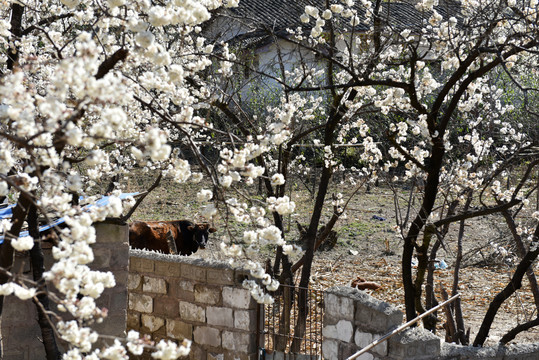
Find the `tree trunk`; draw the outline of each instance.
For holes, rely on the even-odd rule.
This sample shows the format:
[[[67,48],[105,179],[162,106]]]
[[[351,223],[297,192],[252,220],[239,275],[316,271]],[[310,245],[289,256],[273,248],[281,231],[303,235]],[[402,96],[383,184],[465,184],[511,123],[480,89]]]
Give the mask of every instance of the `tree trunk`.
[[[0,246],[0,267],[9,271],[13,265],[13,260],[14,250],[9,240],[10,237],[18,237],[21,230],[30,205],[30,199],[22,194],[21,195],[17,204],[14,208],[12,217],[13,219],[12,226],[7,234],[4,238],[4,242]],[[0,285],[6,284],[11,279],[9,275],[2,272],[0,272]],[[1,319],[3,308],[4,296],[0,296],[0,319]],[[0,349],[0,358],[2,355],[2,349]]]
[[[526,248],[523,242],[521,237],[518,233],[516,224],[514,219],[509,210],[503,210],[502,213],[511,232],[514,240],[517,247],[518,254],[521,259],[525,256],[526,252]],[[531,289],[534,299],[537,311],[539,311],[539,288],[535,274],[532,268],[529,268],[526,273]]]
[[[428,251],[432,237],[435,233],[436,229],[434,225],[430,224],[425,228],[423,238],[423,243],[418,249],[417,253],[418,263],[415,282],[415,303],[417,309],[421,309],[421,313],[425,312],[421,302],[422,286],[425,279],[425,273],[427,269],[429,261]]]
[[[431,213],[438,193],[439,175],[445,151],[443,142],[441,135],[433,139],[433,146],[425,189],[425,193],[420,211],[414,219],[408,232],[404,240],[402,260],[402,273],[405,296],[405,302],[406,318],[408,322],[416,317],[415,296],[416,291],[413,279],[412,260],[414,249],[416,245],[416,241],[420,232]]]
[[[286,286],[282,286],[282,309],[281,313],[278,333],[275,340],[274,345],[275,350],[285,352],[289,337],[291,325],[291,314],[293,306],[294,296],[294,285],[293,287],[288,278],[285,283]]]
[[[531,250],[527,252],[518,265],[510,281],[504,289],[496,295],[490,304],[482,323],[473,345],[476,346],[482,346],[488,336],[490,329],[498,310],[505,300],[509,298],[512,294],[522,286],[522,279],[528,269],[535,260],[539,254],[539,227],[538,225],[535,231],[530,248]]]
[[[539,325],[539,317],[537,317],[537,318],[528,322],[521,324],[518,325],[512,329],[503,336],[500,341],[501,344],[505,344],[512,340],[520,333],[528,330],[531,328]]]
[[[305,323],[308,310],[306,304],[306,290],[302,290],[301,288],[308,288],[315,248],[316,237],[322,209],[332,172],[330,168],[325,167],[322,172],[322,176],[320,182],[312,218],[306,236],[306,243],[305,260],[302,268],[302,272],[299,285],[300,289],[297,299],[298,301],[298,314],[297,323]],[[305,326],[296,325],[297,331],[303,331],[303,333],[295,333],[294,336],[295,337],[292,348],[299,348],[300,338],[305,334]]]
[[[10,23],[11,27],[11,32],[13,35],[13,44],[17,43],[22,35],[22,19],[24,12],[24,8],[21,4],[13,3],[11,10],[11,19]],[[18,45],[13,48],[9,48],[8,53],[8,57],[6,63],[7,69],[13,70],[19,59]]]
[[[44,268],[44,257],[39,234],[38,215],[36,205],[31,205],[29,210],[28,217],[29,235],[33,237],[34,241],[34,245],[30,252],[31,263],[32,267],[33,279],[37,284],[39,292],[36,299],[33,300],[35,304],[38,315],[38,323],[41,329],[46,355],[46,360],[59,360],[61,355],[57,345],[53,327],[46,311],[50,310],[46,284],[43,278]]]
[[[296,324],[294,330],[294,338],[290,350],[291,353],[299,353],[301,348],[302,339],[303,339],[306,333],[306,324],[307,316],[309,312],[309,305],[307,299],[307,288],[300,287],[297,291],[297,302],[298,314]]]
[[[457,254],[454,268],[452,292],[452,297],[458,293],[459,276],[460,266],[462,261],[463,251],[462,243],[465,227],[465,220],[461,220],[459,226],[459,230],[457,242]],[[453,304],[453,312],[455,316],[456,326],[456,331],[455,342],[459,342],[463,345],[468,345],[469,340],[466,336],[464,321],[462,314],[462,311],[460,297]],[[470,192],[463,208],[463,212],[469,211],[468,210],[472,200],[472,193]]]
[[[5,237],[3,242],[0,246],[0,267],[6,270],[10,271],[13,264],[13,260],[14,250],[8,238],[17,238],[21,230],[29,209],[31,201],[27,196],[21,194],[17,205],[14,207],[12,216],[13,220],[11,228]],[[0,285],[7,283],[10,279],[9,275],[0,272]],[[2,313],[4,296],[0,296],[0,316]]]
[[[453,342],[457,343],[458,338],[457,333],[456,327],[453,315],[450,304],[447,304],[442,307],[446,316],[446,322],[445,327],[446,331],[445,342]],[[445,289],[442,284],[441,288],[442,300],[447,301],[449,297]]]
[[[431,261],[429,262],[428,269],[427,278],[425,288],[425,295],[426,299],[425,301],[426,307],[426,311],[438,305],[438,302],[435,296],[434,289],[434,263],[433,261],[436,257],[437,252],[441,244],[441,239],[437,239],[431,250],[430,257]],[[431,314],[437,322],[437,315],[436,311],[435,313]]]

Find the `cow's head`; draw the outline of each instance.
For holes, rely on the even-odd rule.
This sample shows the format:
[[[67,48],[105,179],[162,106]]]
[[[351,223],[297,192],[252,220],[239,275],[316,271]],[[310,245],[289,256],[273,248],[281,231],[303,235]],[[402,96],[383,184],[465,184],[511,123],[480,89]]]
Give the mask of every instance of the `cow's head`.
[[[188,230],[193,232],[193,236],[199,248],[204,249],[206,245],[208,240],[209,234],[217,231],[216,229],[210,226],[210,224],[206,223],[200,223],[194,225],[188,226]]]

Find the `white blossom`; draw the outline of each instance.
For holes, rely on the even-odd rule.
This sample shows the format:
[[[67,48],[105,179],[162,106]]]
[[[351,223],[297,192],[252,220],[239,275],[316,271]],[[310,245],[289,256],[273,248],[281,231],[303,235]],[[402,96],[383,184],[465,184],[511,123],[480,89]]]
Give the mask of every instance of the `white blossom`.
[[[197,194],[197,199],[199,202],[203,202],[211,200],[213,196],[213,192],[211,190],[205,189],[201,189]]]
[[[36,289],[32,288],[29,289],[18,285],[17,284],[13,284],[12,286],[13,292],[15,296],[22,300],[27,300],[35,296],[36,294]]]
[[[178,346],[175,342],[162,340],[156,345],[157,351],[151,354],[153,358],[165,360],[173,360],[179,357],[185,356],[189,354],[191,343],[189,340],[186,339]]]
[[[21,237],[17,239],[13,239],[11,240],[11,244],[15,250],[20,251],[26,251],[32,249],[34,245],[34,240],[33,238],[29,236],[24,236],[26,237]]]
[[[314,18],[319,18],[319,10],[315,7],[308,5],[305,8],[305,13],[310,16]]]
[[[278,185],[283,185],[285,182],[284,176],[281,174],[274,174],[271,179],[271,184],[275,186]]]
[[[138,332],[134,330],[130,330],[127,335],[127,343],[126,345],[129,351],[130,352],[135,355],[141,355],[144,349],[144,343],[140,340],[140,336]]]

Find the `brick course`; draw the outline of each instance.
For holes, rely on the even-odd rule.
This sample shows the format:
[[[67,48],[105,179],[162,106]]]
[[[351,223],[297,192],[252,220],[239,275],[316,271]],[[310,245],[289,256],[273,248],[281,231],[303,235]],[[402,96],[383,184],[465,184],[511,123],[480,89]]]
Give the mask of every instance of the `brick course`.
[[[165,338],[176,341],[188,339],[193,341],[190,359],[233,359],[250,360],[256,358],[256,323],[257,305],[241,284],[245,276],[245,272],[237,271],[222,263],[209,262],[189,257],[167,255],[135,250],[131,250],[131,263],[129,277],[127,281],[129,289],[129,327],[149,336],[154,340]]]

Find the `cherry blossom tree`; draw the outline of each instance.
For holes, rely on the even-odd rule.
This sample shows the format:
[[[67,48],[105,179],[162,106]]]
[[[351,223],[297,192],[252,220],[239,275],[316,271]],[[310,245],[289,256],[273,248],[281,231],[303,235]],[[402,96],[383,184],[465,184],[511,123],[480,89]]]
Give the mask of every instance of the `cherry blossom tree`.
[[[181,183],[200,180],[201,174],[193,173],[190,164],[168,145],[173,137],[184,137],[188,143],[211,125],[193,115],[193,108],[209,97],[209,89],[192,85],[211,63],[207,56],[214,48],[198,35],[201,24],[211,18],[211,12],[220,6],[236,6],[238,1],[172,1],[164,3],[145,0],[61,0],[29,1],[3,1],[0,5],[0,44],[3,54],[0,61],[0,198],[15,203],[11,218],[2,220],[0,227],[4,242],[0,246],[0,306],[5,296],[16,296],[23,300],[33,299],[37,307],[48,359],[128,359],[128,353],[141,354],[143,346],[151,345],[132,331],[124,341],[116,340],[111,347],[101,349],[94,345],[100,335],[87,326],[107,315],[95,302],[105,288],[116,286],[112,273],[92,271],[88,266],[94,259],[91,246],[95,241],[95,231],[92,224],[110,217],[121,217],[134,203],[134,198],[120,200],[116,186],[132,167],[141,166]],[[57,237],[52,253],[56,263],[44,272],[37,217],[51,224],[55,218],[65,218],[66,228],[55,230]],[[153,358],[174,359],[189,353],[189,341],[180,344],[162,340],[154,348]],[[11,272],[14,251],[30,251],[34,278],[30,280]],[[95,200],[93,196],[107,179],[112,182],[108,206],[87,208],[82,206]],[[58,309],[69,314],[74,320],[67,321],[52,316],[48,306],[54,300]],[[65,354],[60,354],[56,342],[57,336],[68,344]],[[48,296],[47,286],[54,286],[59,297]],[[19,237],[25,223],[30,236]]]
[[[499,1],[485,3],[473,1],[454,2],[420,1],[416,4],[364,1],[320,2],[318,7],[308,5],[298,24],[280,29],[252,20],[252,37],[259,37],[265,34],[275,42],[275,64],[261,69],[239,59],[228,60],[253,74],[252,82],[271,84],[272,90],[279,94],[277,103],[264,108],[258,122],[241,102],[241,88],[250,85],[229,81],[221,97],[213,103],[227,123],[239,128],[231,145],[224,145],[218,170],[226,181],[226,192],[236,191],[235,183],[242,180],[236,169],[252,158],[259,175],[265,175],[267,195],[271,205],[281,201],[287,206],[270,208],[274,213],[274,226],[283,233],[281,215],[291,211],[285,194],[293,173],[301,162],[301,154],[293,149],[299,144],[320,144],[324,163],[308,228],[305,233],[306,247],[303,260],[293,267],[281,249],[272,270],[278,276],[280,261],[283,265],[281,278],[303,264],[300,287],[308,286],[314,250],[342,214],[344,200],[336,201],[332,219],[324,231],[319,231],[321,214],[328,199],[328,188],[335,171],[342,168],[335,150],[349,141],[363,144],[361,162],[353,171],[355,178],[384,179],[391,185],[397,182],[411,182],[416,185],[404,207],[397,196],[397,232],[402,241],[402,271],[407,319],[411,319],[426,309],[421,294],[428,263],[433,260],[451,224],[460,223],[459,246],[461,250],[465,220],[522,208],[529,210],[529,198],[536,190],[530,176],[537,168],[537,138],[524,131],[515,116],[517,106],[527,125],[537,122],[534,104],[525,100],[535,96],[534,77],[537,72],[537,28],[538,6],[536,1],[511,2]],[[537,237],[528,229],[517,277],[523,275],[535,257]],[[521,178],[501,186],[511,169],[529,163]],[[232,201],[238,208],[233,215],[244,216],[249,203]],[[418,255],[421,270],[414,279],[411,259]],[[496,312],[487,312],[485,325],[487,333]],[[426,308],[433,307],[433,289],[427,292]],[[245,157],[245,149],[265,149],[251,157]],[[507,291],[496,300],[498,305],[512,293]],[[482,345],[485,339],[483,331],[474,344]],[[246,239],[246,244],[261,236],[254,234]],[[516,279],[508,288],[518,288],[520,280]],[[453,291],[458,292],[458,268]],[[230,255],[244,255],[240,250],[234,250]],[[514,94],[510,101],[507,96],[507,88]],[[459,323],[459,334],[464,334],[463,325]],[[242,34],[239,40],[249,38],[249,34]],[[432,279],[432,267],[427,277]],[[408,19],[404,14],[415,14]]]

